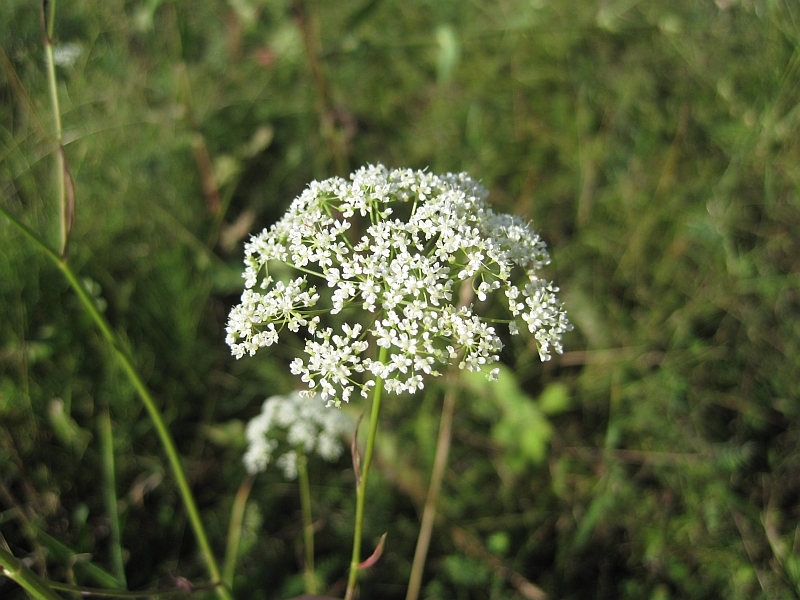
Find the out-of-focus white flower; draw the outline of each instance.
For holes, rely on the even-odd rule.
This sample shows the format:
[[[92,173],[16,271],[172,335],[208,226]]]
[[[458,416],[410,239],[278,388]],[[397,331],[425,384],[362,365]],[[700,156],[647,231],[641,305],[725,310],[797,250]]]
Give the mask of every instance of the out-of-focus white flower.
[[[341,436],[354,428],[343,412],[321,410],[321,404],[318,399],[305,397],[296,392],[286,396],[273,396],[264,402],[261,413],[249,422],[245,433],[249,445],[244,457],[244,462],[249,473],[254,474],[265,470],[279,444],[276,435],[278,429],[284,431],[285,439],[291,449],[276,460],[276,464],[283,472],[286,478],[292,480],[297,477],[297,463],[298,457],[295,449],[300,448],[306,456],[316,454],[328,461],[336,461],[343,451]]]
[[[226,340],[237,358],[278,342],[284,328],[306,334],[305,357],[296,357],[290,370],[309,386],[309,395],[319,391],[328,406],[347,402],[356,389],[365,397],[377,378],[384,379],[386,391],[400,393],[422,390],[425,376],[441,375],[437,369],[456,360],[460,369],[487,370],[489,379],[497,376],[490,364],[497,362],[502,345],[494,324],[507,322],[511,335],[519,333],[518,322],[534,335],[542,360],[549,360],[551,351],[562,353],[561,334],[572,328],[556,294],[559,289],[537,275],[550,260],[544,243],[528,224],[517,217],[494,212],[485,201],[487,191],[465,173],[437,176],[423,171],[391,170],[379,165],[365,167],[352,174],[349,181],[339,178],[311,183],[276,224],[251,239],[245,249],[245,289],[240,303],[230,312]],[[472,306],[456,306],[463,285],[470,285],[480,304],[496,295],[507,307],[510,319],[497,321],[479,317]],[[291,266],[295,275],[275,281],[269,271],[276,262]],[[386,348],[386,360],[367,357],[370,348]],[[324,326],[320,323],[321,314],[342,315]]]
[[[53,47],[53,60],[56,65],[64,67],[71,66],[76,63],[82,52],[81,46],[76,43],[68,42]]]

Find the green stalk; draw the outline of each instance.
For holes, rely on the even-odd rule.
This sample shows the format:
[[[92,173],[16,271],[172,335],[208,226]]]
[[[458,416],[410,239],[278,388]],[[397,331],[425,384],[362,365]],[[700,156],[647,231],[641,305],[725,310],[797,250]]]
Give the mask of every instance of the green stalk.
[[[27,567],[7,550],[0,546],[0,572],[14,581],[26,590],[30,596],[36,600],[64,600],[54,592],[47,583]]]
[[[99,414],[99,430],[104,476],[104,500],[110,523],[110,548],[113,573],[122,587],[127,587],[122,550],[116,489],[115,466],[113,444],[113,433],[109,410],[106,406]]]
[[[55,140],[57,148],[57,168],[60,234],[60,254],[64,256],[67,250],[69,231],[69,213],[67,203],[67,190],[65,156],[63,149],[63,133],[57,89],[57,84],[52,39],[54,27],[56,0],[49,0],[49,15],[43,15],[45,31],[45,38],[44,42],[47,67],[47,75],[51,106],[53,114],[55,129]]]
[[[223,568],[223,582],[229,589],[233,589],[233,582],[240,543],[241,539],[242,527],[248,498],[254,482],[254,476],[248,475],[244,480],[241,485],[234,500],[227,539],[227,544],[225,558]]]
[[[87,293],[66,261],[46,244],[32,231],[8,212],[5,208],[0,207],[0,212],[18,229],[50,258],[63,274],[85,308],[112,348],[116,358],[140,397],[154,425],[166,453],[199,546],[213,583],[221,582],[219,568],[210,546],[192,494],[171,435],[152,396],[133,365],[121,342]],[[226,586],[219,586],[216,591],[222,600],[234,600]]]
[[[301,445],[297,450],[298,458],[297,462],[303,526],[304,548],[305,556],[304,575],[306,592],[311,595],[317,595],[317,584],[314,569],[314,536],[311,501],[310,489],[307,465],[307,458]]]
[[[137,598],[150,599],[160,597],[167,597],[179,595],[185,598],[187,594],[187,589],[178,587],[166,590],[155,591],[151,590],[139,591],[115,590],[77,586],[68,584],[57,583],[51,582],[50,584],[53,589],[83,596],[119,598]],[[189,593],[193,593],[212,589],[221,585],[217,583],[215,584],[191,585]]]
[[[353,600],[360,562],[362,527],[364,513],[365,495],[369,471],[372,459],[374,445],[378,424],[378,418],[383,387],[383,378],[377,378],[373,396],[373,400],[370,421],[370,425],[361,477],[357,487],[357,503],[353,550],[345,600]],[[383,363],[387,360],[388,348],[381,347],[378,360]]]
[[[56,0],[50,0],[48,4],[49,4],[49,14],[47,17],[47,22],[45,25],[45,29],[47,33],[47,37],[51,39],[53,35],[54,29],[54,25],[56,6]]]

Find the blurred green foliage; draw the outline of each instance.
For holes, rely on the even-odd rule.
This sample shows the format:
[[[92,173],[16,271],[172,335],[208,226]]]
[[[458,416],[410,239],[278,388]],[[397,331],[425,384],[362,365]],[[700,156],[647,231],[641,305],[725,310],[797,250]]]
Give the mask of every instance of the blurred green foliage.
[[[77,213],[69,259],[111,323],[133,349],[137,365],[160,402],[182,454],[215,549],[221,555],[234,494],[243,478],[241,424],[256,413],[265,397],[292,389],[285,350],[237,363],[223,344],[226,313],[239,296],[242,237],[274,221],[305,184],[371,162],[443,172],[465,170],[482,180],[497,208],[529,217],[552,246],[552,278],[559,284],[576,330],[566,340],[567,354],[543,365],[526,339],[508,340],[503,375],[495,387],[464,380],[457,406],[454,441],[425,578],[424,598],[489,599],[531,598],[531,581],[553,598],[796,598],[800,593],[800,143],[800,8],[794,0],[548,1],[296,1],[77,0],[57,4],[55,35],[66,154],[76,183]],[[97,420],[107,406],[113,419],[118,502],[129,587],[172,584],[172,575],[201,581],[205,574],[153,428],[105,344],[56,269],[5,220],[0,222],[0,531],[14,553],[53,580],[113,586]],[[19,0],[0,2],[0,202],[54,245],[57,237],[55,157],[38,6]],[[403,598],[434,449],[442,389],[433,381],[420,396],[386,401],[365,529],[367,548],[388,530],[387,551],[362,584],[362,598]],[[301,589],[299,504],[295,487],[271,471],[258,477],[246,514],[235,593],[255,600],[288,597]],[[354,502],[352,471],[346,456],[334,469],[312,464],[319,572],[332,594],[341,594],[348,563]],[[23,598],[21,590],[2,579],[0,597]]]

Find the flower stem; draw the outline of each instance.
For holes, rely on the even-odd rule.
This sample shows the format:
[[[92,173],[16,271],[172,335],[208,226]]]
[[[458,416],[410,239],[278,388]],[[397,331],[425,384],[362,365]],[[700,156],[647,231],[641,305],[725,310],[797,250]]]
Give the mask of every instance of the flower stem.
[[[113,349],[113,353],[140,397],[154,425],[166,453],[193,530],[213,583],[220,583],[220,572],[209,543],[192,494],[171,435],[149,390],[137,372],[119,337],[115,334],[108,323],[75,275],[68,263],[26,226],[0,205],[0,212],[18,229],[50,258],[63,274],[94,322]],[[228,588],[224,585],[216,588],[219,596],[222,600],[233,600]]]
[[[304,573],[306,592],[311,595],[317,594],[317,584],[314,569],[314,535],[311,502],[310,488],[307,465],[307,458],[301,445],[297,450],[298,458],[297,463],[302,515],[305,559]]]
[[[417,600],[419,593],[424,569],[436,514],[436,506],[448,458],[452,435],[452,425],[456,395],[456,373],[452,367],[447,374],[446,390],[444,398],[436,451],[429,489],[424,508],[407,591],[406,600]],[[474,298],[473,280],[471,276],[462,283],[459,295],[458,307],[468,306]]]
[[[60,252],[61,256],[65,256],[67,252],[69,236],[74,216],[74,199],[71,195],[71,183],[63,145],[63,132],[58,95],[53,46],[53,36],[55,16],[56,0],[50,0],[47,14],[42,9],[42,23],[44,30],[44,42],[47,70],[47,76],[51,107],[53,115],[55,131],[55,141],[57,149],[57,166]]]
[[[436,513],[436,506],[444,472],[447,462],[452,434],[452,427],[455,399],[455,386],[451,376],[444,398],[435,458],[429,489],[425,504],[412,566],[406,600],[417,600],[419,593]]]
[[[227,544],[223,570],[222,582],[230,589],[233,589],[233,582],[241,537],[243,521],[248,498],[254,482],[254,476],[248,475],[242,483],[236,495],[231,513],[231,517],[227,539]]]
[[[360,480],[357,487],[357,503],[353,550],[345,600],[353,600],[354,596],[360,561],[361,542],[366,488],[378,424],[378,418],[383,387],[383,378],[377,377],[374,389],[369,431],[363,465]],[[388,352],[388,348],[382,347],[379,353],[378,362],[385,363]]]

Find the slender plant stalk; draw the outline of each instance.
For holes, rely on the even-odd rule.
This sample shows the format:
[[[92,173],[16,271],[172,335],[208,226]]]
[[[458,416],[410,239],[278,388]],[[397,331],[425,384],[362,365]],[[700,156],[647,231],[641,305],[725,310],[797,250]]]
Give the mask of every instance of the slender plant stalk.
[[[67,262],[45,243],[31,230],[7,211],[4,207],[0,207],[0,212],[18,229],[50,258],[63,274],[83,305],[114,351],[114,355],[138,393],[154,425],[166,453],[178,486],[179,491],[213,584],[221,581],[219,568],[213,554],[195,502],[173,441],[154,399],[136,370],[121,341],[111,328],[83,287]],[[221,600],[234,600],[225,585],[216,588]]]
[[[196,537],[210,574],[215,584],[220,581],[220,574],[172,438],[149,391],[135,369],[120,341],[77,279],[66,260],[70,232],[74,215],[74,192],[63,146],[63,131],[60,113],[53,47],[53,37],[56,7],[56,0],[43,3],[42,13],[48,84],[55,128],[55,140],[57,147],[57,165],[60,244],[57,254],[34,233],[0,206],[0,211],[50,258],[62,272],[100,330],[113,349],[116,357],[140,396],[154,424],[168,457]],[[112,536],[116,538],[114,557],[116,575],[124,584],[125,578],[122,562],[113,478],[113,447],[110,462],[112,476],[107,486],[108,492],[107,501],[114,500],[111,514],[112,524]],[[227,587],[220,586],[217,590],[221,600],[233,600]]]
[[[223,576],[222,581],[229,589],[233,589],[233,582],[240,543],[241,539],[242,527],[248,498],[254,482],[254,476],[248,475],[242,483],[235,497],[233,506],[227,539],[227,544],[225,558],[223,568]]]
[[[191,593],[209,590],[219,587],[219,583],[213,584],[191,585],[188,589],[185,587],[176,587],[171,589],[154,591],[150,590],[139,591],[115,590],[77,586],[68,584],[56,583],[51,582],[50,584],[53,589],[79,595],[85,597],[137,598],[150,598],[174,596],[179,595],[185,598],[187,593]]]
[[[420,590],[422,578],[436,513],[436,506],[443,477],[447,462],[452,434],[452,425],[456,393],[453,380],[449,378],[447,389],[445,393],[434,464],[431,476],[431,480],[425,504],[411,571],[407,593],[406,600],[417,600]]]
[[[37,575],[27,567],[4,547],[4,541],[0,535],[2,542],[0,546],[0,574],[5,575],[20,585],[36,600],[64,600],[54,590],[64,591],[83,596],[92,596],[126,598],[148,598],[177,595],[186,596],[187,590],[184,586],[166,590],[158,590],[134,591],[86,587],[54,582],[48,582]],[[219,583],[212,584],[191,585],[190,592],[197,592],[219,587]]]
[[[117,502],[115,468],[112,425],[109,410],[106,406],[99,414],[99,424],[100,442],[105,483],[104,490],[104,500],[110,523],[110,548],[113,573],[122,587],[127,588],[121,542],[121,536]]]
[[[66,255],[71,224],[71,211],[68,205],[67,190],[67,173],[66,159],[63,147],[63,133],[57,87],[52,37],[53,37],[56,4],[56,0],[49,0],[49,9],[48,14],[44,14],[44,8],[42,14],[44,33],[44,41],[47,70],[47,76],[51,107],[53,115],[55,131],[55,140],[57,148],[57,173],[58,189],[60,256]]]
[[[300,488],[301,509],[302,513],[304,546],[305,563],[304,568],[304,575],[306,590],[308,594],[313,595],[317,594],[317,585],[314,566],[314,535],[310,489],[307,465],[307,458],[301,445],[297,450],[298,456],[298,476]]]
[[[14,581],[26,590],[28,594],[36,600],[63,600],[60,596],[55,593],[45,580],[42,579],[27,567],[18,559],[12,554],[0,545],[0,572]]]
[[[364,514],[365,496],[369,471],[372,459],[373,450],[378,424],[378,418],[383,387],[383,379],[378,377],[374,388],[369,431],[361,475],[357,488],[357,501],[353,550],[345,600],[353,600],[360,562],[363,518]],[[388,349],[381,347],[378,360],[383,364],[386,360]]]
[[[319,35],[319,16],[316,7],[310,7],[308,2],[295,2],[296,17],[301,32],[318,97],[321,133],[327,145],[333,160],[336,173],[341,176],[345,176],[349,170],[346,133],[336,126],[336,111],[332,100],[329,81],[321,54]]]
[[[419,593],[424,569],[436,514],[436,506],[448,458],[452,435],[452,424],[456,394],[455,389],[456,372],[451,368],[447,375],[446,390],[444,398],[436,451],[430,484],[424,508],[407,592],[406,600],[417,600]],[[473,281],[471,277],[462,284],[459,296],[458,307],[468,306],[474,298]]]

